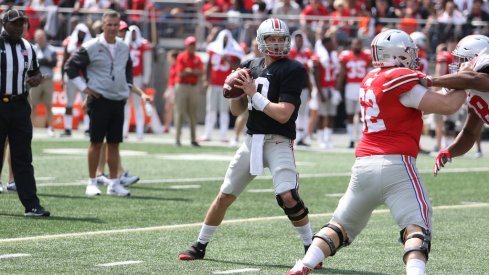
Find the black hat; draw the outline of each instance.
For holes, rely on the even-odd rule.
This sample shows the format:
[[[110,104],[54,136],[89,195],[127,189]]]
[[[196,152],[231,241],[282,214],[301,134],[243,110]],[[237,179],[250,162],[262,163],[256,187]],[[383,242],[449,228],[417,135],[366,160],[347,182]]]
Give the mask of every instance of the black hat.
[[[13,9],[6,11],[3,15],[2,20],[3,24],[6,24],[8,22],[13,22],[19,19],[21,19],[27,22],[28,19],[23,12],[15,9]]]

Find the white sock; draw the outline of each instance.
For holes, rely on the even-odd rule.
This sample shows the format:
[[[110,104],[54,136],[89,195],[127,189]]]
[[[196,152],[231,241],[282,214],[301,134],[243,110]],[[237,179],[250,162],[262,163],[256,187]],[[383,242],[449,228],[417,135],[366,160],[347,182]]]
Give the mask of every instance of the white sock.
[[[221,141],[227,140],[227,133],[229,128],[229,124],[230,118],[228,112],[221,112],[219,113],[220,123],[219,121],[220,129],[220,135]]]
[[[330,138],[332,133],[332,129],[330,128],[324,128],[323,137],[323,142],[327,144],[330,142]]]
[[[205,244],[209,242],[216,230],[217,230],[218,226],[211,226],[204,224],[203,224],[201,228],[201,230],[198,237],[198,242]]]
[[[120,179],[118,178],[112,178],[114,179],[110,179],[110,183],[109,186],[113,186],[119,184],[120,184]]]
[[[205,117],[204,140],[205,139],[211,139],[213,130],[216,122],[217,117],[217,113],[213,111],[208,111]]]
[[[347,133],[350,139],[350,141],[355,141],[354,132],[354,128],[353,124],[347,124],[346,129],[347,129]]]
[[[305,266],[313,270],[315,266],[324,260],[325,257],[324,254],[320,248],[314,245],[311,245],[304,257],[302,261]]]
[[[408,260],[406,264],[406,275],[424,275],[425,273],[425,267],[426,263],[424,261],[417,259],[410,259],[412,260]]]
[[[64,118],[64,128],[70,130],[72,129],[72,115],[65,115]]]
[[[97,183],[97,178],[89,178],[89,184],[96,185]]]
[[[84,124],[85,130],[89,130],[89,126],[90,118],[86,113],[84,116]]]
[[[311,244],[312,242],[313,232],[312,234],[311,224],[309,221],[306,225],[302,226],[295,226],[296,229],[302,239],[305,246],[307,246]]]

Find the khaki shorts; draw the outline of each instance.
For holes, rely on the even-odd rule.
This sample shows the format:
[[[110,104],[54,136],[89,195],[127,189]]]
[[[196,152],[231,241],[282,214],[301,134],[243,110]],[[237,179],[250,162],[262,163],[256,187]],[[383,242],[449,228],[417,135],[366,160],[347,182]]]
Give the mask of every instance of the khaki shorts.
[[[30,90],[30,101],[32,106],[36,106],[41,103],[42,103],[48,108],[50,108],[52,104],[52,98],[54,87],[54,85],[52,79],[45,78],[47,79],[43,79],[41,83],[36,87],[32,87]]]
[[[280,194],[292,189],[296,189],[298,185],[298,176],[296,168],[293,147],[293,141],[285,137],[278,135],[265,135],[265,139],[263,151],[263,167],[268,167],[272,175],[273,185],[276,195]],[[245,141],[237,151],[233,159],[230,163],[220,190],[222,193],[231,194],[237,197],[256,176],[250,174],[250,151],[252,139],[250,135],[246,135]]]
[[[341,224],[345,229],[351,241],[360,233],[367,224],[373,210],[384,203],[400,228],[404,229],[407,225],[414,224],[431,231],[432,208],[425,187],[415,166],[416,159],[412,157],[399,155],[379,155],[357,158],[352,168],[352,174],[347,191],[340,200],[331,220],[332,222]]]

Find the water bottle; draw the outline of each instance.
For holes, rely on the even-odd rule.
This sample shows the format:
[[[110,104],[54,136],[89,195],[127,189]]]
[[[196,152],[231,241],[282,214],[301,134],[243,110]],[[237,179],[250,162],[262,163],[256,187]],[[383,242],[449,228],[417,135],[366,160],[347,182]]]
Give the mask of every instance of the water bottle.
[[[145,106],[145,112],[147,116],[151,116],[152,114],[153,109],[152,106],[151,102],[148,100],[146,100],[145,103],[144,108]]]

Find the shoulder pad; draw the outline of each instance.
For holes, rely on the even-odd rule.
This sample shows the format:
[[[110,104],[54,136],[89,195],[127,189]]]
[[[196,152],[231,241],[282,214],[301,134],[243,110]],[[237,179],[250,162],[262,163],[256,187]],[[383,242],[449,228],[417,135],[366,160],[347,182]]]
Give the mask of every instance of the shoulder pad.
[[[382,91],[387,92],[397,88],[401,88],[402,92],[408,91],[415,85],[419,83],[419,79],[418,74],[416,71],[406,68],[394,68],[384,71],[382,74],[384,78],[384,82],[382,86]]]

